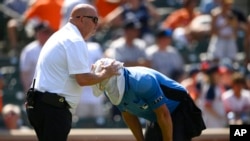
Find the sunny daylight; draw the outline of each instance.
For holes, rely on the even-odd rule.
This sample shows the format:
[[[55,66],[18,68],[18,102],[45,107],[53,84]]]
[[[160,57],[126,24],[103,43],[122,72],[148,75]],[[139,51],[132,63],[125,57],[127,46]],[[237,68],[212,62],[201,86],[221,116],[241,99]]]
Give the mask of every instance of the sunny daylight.
[[[216,141],[246,141],[250,136],[250,0],[0,0],[0,141]]]

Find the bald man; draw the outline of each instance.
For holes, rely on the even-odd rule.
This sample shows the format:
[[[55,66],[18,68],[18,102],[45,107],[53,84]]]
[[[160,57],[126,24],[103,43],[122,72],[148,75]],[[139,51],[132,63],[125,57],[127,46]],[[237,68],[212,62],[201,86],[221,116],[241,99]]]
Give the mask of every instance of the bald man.
[[[117,70],[118,65],[112,64],[107,66],[103,66],[103,71],[97,74],[91,73],[88,62],[88,50],[85,41],[91,37],[95,32],[98,21],[98,17],[96,9],[92,6],[87,4],[80,4],[73,8],[73,9],[68,23],[50,37],[44,45],[37,62],[36,71],[33,83],[27,94],[26,110],[28,115],[28,118],[36,133],[39,141],[66,141],[71,128],[72,118],[72,113],[74,113],[77,105],[78,105],[82,91],[82,86],[92,85],[119,74]]]

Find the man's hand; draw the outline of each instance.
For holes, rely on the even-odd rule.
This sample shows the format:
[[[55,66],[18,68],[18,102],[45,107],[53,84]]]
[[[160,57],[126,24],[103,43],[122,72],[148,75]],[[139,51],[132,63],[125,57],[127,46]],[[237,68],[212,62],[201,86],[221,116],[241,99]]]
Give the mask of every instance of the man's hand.
[[[108,65],[102,64],[101,69],[102,70],[101,73],[108,78],[109,78],[115,75],[120,75],[119,70],[121,67],[121,65],[117,63],[116,63],[115,59],[113,62]]]

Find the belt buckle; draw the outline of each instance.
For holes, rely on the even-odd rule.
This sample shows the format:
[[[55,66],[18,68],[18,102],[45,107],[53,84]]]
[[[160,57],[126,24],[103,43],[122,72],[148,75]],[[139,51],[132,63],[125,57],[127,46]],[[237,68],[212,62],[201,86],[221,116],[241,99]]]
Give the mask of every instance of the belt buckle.
[[[62,97],[58,99],[58,101],[63,103],[65,101],[63,97]]]

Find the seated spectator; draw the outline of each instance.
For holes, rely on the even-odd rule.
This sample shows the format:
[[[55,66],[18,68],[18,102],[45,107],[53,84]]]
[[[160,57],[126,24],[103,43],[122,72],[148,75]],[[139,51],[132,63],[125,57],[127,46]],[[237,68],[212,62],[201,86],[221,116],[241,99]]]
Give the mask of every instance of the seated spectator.
[[[207,128],[222,128],[226,127],[227,123],[226,112],[223,106],[222,99],[221,100],[222,94],[222,93],[226,91],[228,88],[224,85],[223,81],[222,76],[225,72],[226,74],[228,70],[221,66],[215,65],[211,65],[209,69],[207,70],[207,74],[209,78],[209,80],[206,85],[206,91],[205,89],[204,92],[204,101],[202,106],[203,108],[203,114],[204,118]]]
[[[139,37],[145,40],[147,44],[152,44],[153,40],[152,29],[156,24],[157,26],[159,19],[160,21],[160,16],[156,10],[156,9],[153,4],[152,4],[147,0],[127,0],[125,2],[108,14],[104,20],[104,22],[108,24],[111,23],[111,24],[115,22],[112,21],[117,21],[114,23],[121,24],[116,26],[118,26],[121,27],[123,23],[128,22],[132,20],[137,20],[139,21],[141,25]]]
[[[14,104],[7,104],[3,106],[2,116],[5,127],[5,129],[23,129],[26,127],[22,125],[21,114],[21,110],[19,106]]]
[[[47,21],[53,30],[56,31],[60,28],[61,14],[61,8],[64,0],[35,0],[29,5],[21,17],[14,19],[8,26],[8,33],[10,42],[14,45],[13,46],[12,48],[16,50],[17,49],[18,42],[19,42],[17,38],[17,33],[16,29],[19,27],[25,28],[30,21],[30,20]]]
[[[23,86],[24,92],[27,92],[30,87],[31,83],[32,85],[33,78],[35,71],[36,64],[41,50],[43,45],[44,45],[48,38],[52,35],[53,31],[48,23],[44,22],[39,22],[41,23],[37,23],[37,25],[34,25],[35,39],[35,40],[27,44],[22,50],[20,56],[20,67],[21,81]]]
[[[141,26],[140,22],[132,21],[128,21],[130,22],[125,23],[123,28],[124,30],[124,36],[122,36],[119,38],[115,40],[110,43],[110,46],[105,52],[106,57],[113,58],[120,61],[124,62],[124,65],[127,66],[149,66],[150,64],[146,57],[145,48],[146,50],[146,42],[138,37],[140,33],[140,30]]]
[[[187,90],[189,93],[191,97],[197,105],[201,104],[199,103],[201,98],[201,80],[198,79],[198,76],[199,78],[201,72],[200,69],[194,66],[191,66],[190,70],[187,73],[187,77],[182,80],[181,83]]]
[[[229,124],[242,124],[245,122],[248,124],[250,124],[250,91],[246,89],[245,88],[245,80],[244,76],[240,73],[239,72],[235,72],[232,76],[232,84],[231,89],[230,89],[226,91],[222,94],[222,101],[225,109],[230,119],[227,120],[229,120]],[[234,117],[230,117],[233,113]]]
[[[146,52],[147,56],[151,63],[151,67],[156,70],[177,81],[179,81],[181,80],[181,76],[183,76],[184,68],[184,64],[183,59],[181,55],[176,48],[171,45],[172,43],[172,38],[171,40],[172,34],[172,30],[170,29],[166,30],[159,30],[156,34],[156,43],[151,46],[147,47]]]

